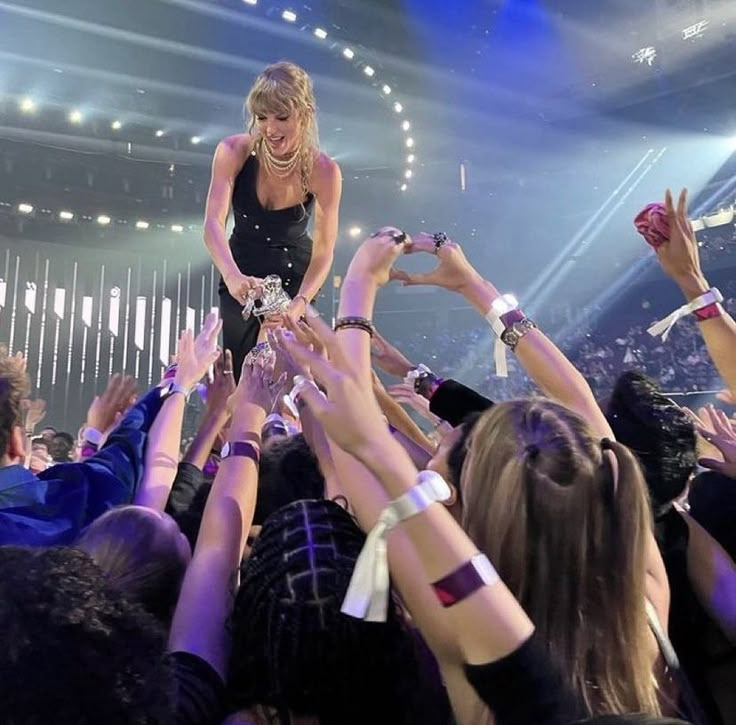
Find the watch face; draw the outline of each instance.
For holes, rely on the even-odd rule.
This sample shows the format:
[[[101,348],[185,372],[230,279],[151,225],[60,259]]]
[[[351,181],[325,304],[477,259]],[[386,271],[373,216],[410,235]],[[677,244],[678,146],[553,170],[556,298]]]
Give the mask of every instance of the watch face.
[[[161,386],[160,391],[160,395],[163,399],[164,398],[170,394],[173,385],[173,381],[168,381],[165,385]]]
[[[230,454],[231,446],[230,442],[226,442],[222,447],[221,449],[220,456],[221,458],[225,458]]]

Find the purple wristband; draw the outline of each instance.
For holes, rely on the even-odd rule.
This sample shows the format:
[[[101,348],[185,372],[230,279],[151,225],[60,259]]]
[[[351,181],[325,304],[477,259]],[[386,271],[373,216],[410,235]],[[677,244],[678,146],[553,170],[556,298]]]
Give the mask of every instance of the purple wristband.
[[[442,606],[446,608],[456,604],[470,596],[482,587],[495,583],[499,578],[495,570],[485,555],[478,553],[467,562],[450,574],[431,585]]]

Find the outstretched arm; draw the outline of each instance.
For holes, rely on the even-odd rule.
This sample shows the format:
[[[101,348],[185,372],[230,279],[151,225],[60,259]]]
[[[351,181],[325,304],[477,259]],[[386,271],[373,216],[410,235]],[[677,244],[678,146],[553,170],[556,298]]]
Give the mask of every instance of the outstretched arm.
[[[687,215],[687,190],[682,189],[676,208],[670,190],[666,192],[665,206],[667,211],[670,234],[669,239],[656,248],[657,256],[664,271],[678,286],[689,303],[711,288],[701,268],[697,241]],[[721,314],[699,322],[699,327],[709,353],[718,371],[731,392],[736,394],[736,324],[730,314],[723,307]]]
[[[613,437],[612,432],[586,380],[555,344],[538,329],[530,329],[519,341],[515,351],[520,363],[545,394],[581,415],[600,437]],[[460,293],[485,318],[500,294],[494,285],[479,274],[466,258],[458,244],[448,241],[437,249],[434,239],[430,235],[421,234],[413,239],[410,250],[437,254],[440,263],[434,271],[426,274],[410,274],[398,271],[395,276],[406,284],[434,284]]]
[[[161,511],[165,509],[177,471],[182,427],[187,394],[205,374],[218,355],[217,338],[222,325],[214,312],[207,316],[202,330],[195,340],[191,331],[185,331],[178,342],[177,369],[172,383],[181,393],[170,395],[164,403],[151,429],[147,446],[143,479],[134,499],[135,504]]]
[[[223,139],[217,146],[213,160],[211,180],[206,203],[204,226],[204,242],[216,267],[222,276],[230,294],[242,304],[246,299],[248,291],[257,285],[259,280],[241,273],[230,250],[226,236],[226,225],[231,203],[235,180],[246,159],[250,149],[249,138],[237,135]]]
[[[248,455],[233,455],[222,460],[206,505],[192,560],[187,570],[172,624],[169,640],[169,650],[187,652],[198,656],[210,664],[224,680],[229,647],[226,627],[238,581],[238,570],[254,514],[257,488],[258,463]],[[250,443],[256,455],[260,447],[260,433],[269,403],[268,374],[263,368],[244,367],[232,406],[234,412],[229,437],[229,441]]]

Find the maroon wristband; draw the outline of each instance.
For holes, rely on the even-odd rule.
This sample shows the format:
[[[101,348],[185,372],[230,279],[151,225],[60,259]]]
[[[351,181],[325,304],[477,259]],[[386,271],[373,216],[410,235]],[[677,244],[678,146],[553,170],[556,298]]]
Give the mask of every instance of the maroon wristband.
[[[693,312],[693,313],[699,323],[700,322],[722,316],[723,314],[723,309],[720,303],[715,302]]]
[[[523,321],[526,317],[524,313],[519,309],[515,309],[500,315],[499,319],[503,322],[504,329],[508,329],[513,326],[513,324]]]
[[[495,570],[485,555],[478,553],[455,571],[431,585],[436,595],[443,607],[450,607],[465,599],[484,586],[495,583],[499,578]]]

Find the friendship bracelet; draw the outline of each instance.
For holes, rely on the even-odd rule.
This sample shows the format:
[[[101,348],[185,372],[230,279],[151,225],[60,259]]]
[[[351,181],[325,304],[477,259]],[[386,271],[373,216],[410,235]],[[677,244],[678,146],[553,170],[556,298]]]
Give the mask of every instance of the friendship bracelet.
[[[356,316],[348,316],[337,319],[334,328],[335,331],[342,329],[360,329],[368,333],[372,337],[374,333],[374,325],[368,318]]]
[[[443,607],[448,608],[464,600],[483,587],[495,584],[499,579],[499,575],[485,555],[479,552],[453,572],[439,580],[431,584],[432,588]]]
[[[378,521],[368,535],[362,550],[357,560],[341,610],[345,614],[368,621],[386,621],[389,597],[390,582],[386,540],[389,533],[399,523],[420,513],[436,502],[440,502],[450,498],[451,492],[448,485],[442,477],[431,471],[422,471],[418,476],[416,485],[407,492],[390,502],[380,515]]]
[[[690,313],[695,313],[696,318],[700,321],[717,316],[712,310],[700,312],[715,305],[719,314],[722,314],[722,308],[718,309],[720,305],[723,301],[723,297],[717,288],[713,287],[693,300],[689,303],[680,307],[666,317],[650,326],[647,331],[653,337],[661,336],[662,342],[666,341],[669,334],[676,323]],[[703,316],[698,315],[699,311]]]

